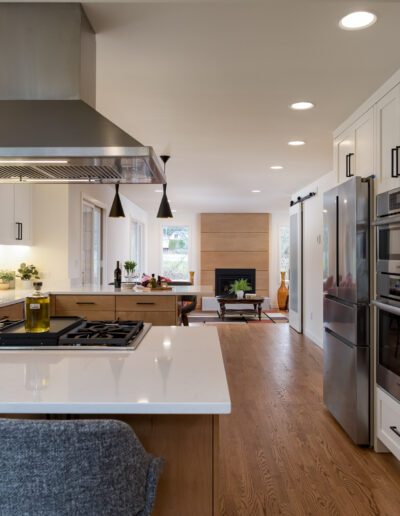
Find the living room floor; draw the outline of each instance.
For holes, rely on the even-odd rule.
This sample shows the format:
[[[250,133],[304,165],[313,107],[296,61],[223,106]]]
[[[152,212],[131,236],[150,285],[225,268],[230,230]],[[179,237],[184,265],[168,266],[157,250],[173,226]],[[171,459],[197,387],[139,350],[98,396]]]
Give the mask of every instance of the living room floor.
[[[219,512],[221,516],[296,515],[350,515],[397,515],[400,508],[400,463],[391,454],[376,454],[371,450],[355,446],[324,407],[322,399],[322,350],[305,337],[296,333],[286,324],[217,324],[219,332],[232,402],[232,415],[220,417],[220,468],[219,477],[220,493]]]

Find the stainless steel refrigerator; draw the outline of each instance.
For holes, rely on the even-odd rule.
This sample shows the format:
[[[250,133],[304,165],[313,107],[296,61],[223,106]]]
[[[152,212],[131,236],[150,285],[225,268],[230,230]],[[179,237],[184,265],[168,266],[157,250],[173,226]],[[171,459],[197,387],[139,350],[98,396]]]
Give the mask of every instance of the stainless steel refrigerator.
[[[323,396],[327,408],[355,443],[361,445],[370,445],[370,364],[369,311],[370,287],[370,205],[372,181],[358,177],[353,178],[324,194],[323,223],[323,271],[324,369]]]

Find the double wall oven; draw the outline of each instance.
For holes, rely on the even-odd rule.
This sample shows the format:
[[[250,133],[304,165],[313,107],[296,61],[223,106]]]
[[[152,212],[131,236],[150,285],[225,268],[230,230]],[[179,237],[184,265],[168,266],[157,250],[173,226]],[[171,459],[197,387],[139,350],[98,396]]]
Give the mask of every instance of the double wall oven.
[[[377,384],[400,401],[400,188],[377,195],[377,220],[375,221],[377,241],[377,298],[373,303],[377,309]]]

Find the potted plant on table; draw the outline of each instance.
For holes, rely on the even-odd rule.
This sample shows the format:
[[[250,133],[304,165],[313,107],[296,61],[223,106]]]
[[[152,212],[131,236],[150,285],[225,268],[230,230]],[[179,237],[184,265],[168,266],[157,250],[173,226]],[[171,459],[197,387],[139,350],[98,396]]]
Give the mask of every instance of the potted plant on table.
[[[10,271],[4,270],[0,270],[0,290],[6,290],[10,288],[10,284],[14,279],[14,274]]]
[[[17,277],[21,277],[22,286],[25,290],[31,288],[32,284],[32,278],[39,279],[39,273],[37,269],[34,265],[28,265],[25,263],[21,263],[19,268],[18,271]]]
[[[247,279],[241,279],[235,280],[230,286],[230,291],[228,292],[236,294],[237,299],[243,299],[244,295],[244,293],[252,290],[251,286],[249,284]]]

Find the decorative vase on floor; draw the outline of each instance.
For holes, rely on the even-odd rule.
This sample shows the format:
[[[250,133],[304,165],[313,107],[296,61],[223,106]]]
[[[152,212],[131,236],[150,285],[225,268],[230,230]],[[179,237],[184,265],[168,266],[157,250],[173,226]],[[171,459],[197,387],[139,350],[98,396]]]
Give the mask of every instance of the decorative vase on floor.
[[[281,272],[281,284],[277,292],[278,306],[280,310],[287,310],[288,304],[288,298],[289,292],[287,286],[286,288],[285,280],[286,272],[282,271],[284,272]]]

